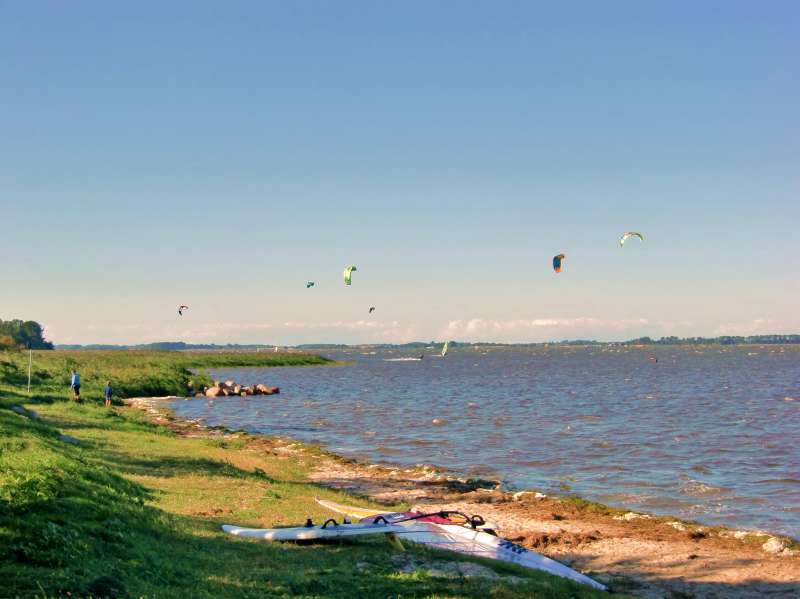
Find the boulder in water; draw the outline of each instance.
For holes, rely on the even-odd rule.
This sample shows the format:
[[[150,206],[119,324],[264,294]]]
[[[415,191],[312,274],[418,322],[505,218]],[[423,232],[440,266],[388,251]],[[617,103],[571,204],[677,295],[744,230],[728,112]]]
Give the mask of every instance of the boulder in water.
[[[205,393],[206,397],[210,397],[213,398],[222,395],[222,390],[219,386],[215,386],[208,388]]]

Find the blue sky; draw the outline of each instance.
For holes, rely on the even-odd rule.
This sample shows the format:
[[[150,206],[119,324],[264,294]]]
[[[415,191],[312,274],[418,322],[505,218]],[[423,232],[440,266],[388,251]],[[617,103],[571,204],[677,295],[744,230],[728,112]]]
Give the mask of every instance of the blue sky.
[[[0,316],[40,320],[56,343],[131,342],[162,340],[275,343],[404,341],[446,338],[506,341],[799,331],[800,93],[800,6],[793,2],[724,2],[693,3],[363,2],[100,3],[0,3],[0,214],[3,221]],[[616,239],[626,230],[643,231],[648,240],[619,248]],[[343,286],[340,273],[346,264],[358,265],[352,288]],[[566,253],[565,272],[553,274],[551,256]],[[177,317],[179,303],[190,304],[188,315]]]

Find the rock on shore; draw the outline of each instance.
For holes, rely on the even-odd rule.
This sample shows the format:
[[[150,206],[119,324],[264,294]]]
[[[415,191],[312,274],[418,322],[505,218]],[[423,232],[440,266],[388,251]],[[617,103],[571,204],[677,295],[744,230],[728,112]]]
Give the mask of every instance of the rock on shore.
[[[279,387],[270,387],[264,384],[259,384],[252,386],[243,386],[231,380],[223,382],[215,381],[213,386],[207,388],[202,392],[197,393],[195,397],[205,397],[212,398],[233,396],[244,397],[254,395],[269,395],[281,393]]]

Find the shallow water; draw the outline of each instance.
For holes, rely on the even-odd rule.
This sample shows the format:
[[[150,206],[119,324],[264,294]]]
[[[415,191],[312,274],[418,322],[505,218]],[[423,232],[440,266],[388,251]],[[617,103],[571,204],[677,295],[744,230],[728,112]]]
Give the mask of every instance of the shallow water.
[[[800,348],[775,346],[742,348],[668,347],[644,350],[592,348],[481,349],[453,348],[444,360],[428,349],[424,360],[395,360],[422,353],[383,350],[371,355],[351,350],[324,353],[330,357],[354,362],[342,367],[235,369],[214,371],[215,378],[280,386],[280,396],[179,401],[172,405],[179,415],[233,428],[319,443],[339,454],[396,464],[432,463],[468,474],[499,477],[513,487],[575,494],[623,508],[669,514],[713,524],[760,529],[800,538]]]

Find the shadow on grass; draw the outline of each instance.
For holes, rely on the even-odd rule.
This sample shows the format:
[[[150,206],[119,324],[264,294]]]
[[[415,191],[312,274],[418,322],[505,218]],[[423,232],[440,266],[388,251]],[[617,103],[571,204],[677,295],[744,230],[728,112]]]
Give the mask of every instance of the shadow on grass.
[[[105,451],[102,459],[109,465],[119,469],[122,473],[134,475],[144,475],[164,477],[172,477],[190,475],[225,477],[240,480],[249,480],[272,483],[279,482],[260,471],[252,471],[243,470],[229,463],[208,458],[168,457],[136,458],[122,452]]]
[[[406,553],[398,553],[382,538],[365,538],[357,542],[305,545],[267,543],[232,537],[220,532],[196,534],[205,523],[189,516],[163,521],[146,519],[111,547],[105,542],[103,555],[88,554],[78,563],[67,562],[56,568],[24,561],[0,566],[10,596],[35,596],[43,591],[49,595],[177,598],[181,597],[250,598],[279,596],[328,597],[418,597],[440,596],[477,597],[600,597],[599,593],[567,581],[555,580],[542,575],[513,572],[514,580],[503,580],[510,572],[502,571],[491,579],[483,577],[470,578],[427,575],[425,565],[436,567],[450,562],[454,558],[422,549],[409,548]]]
[[[24,391],[8,388],[0,389],[0,399],[10,403],[19,402],[29,402],[33,400],[33,396]]]

